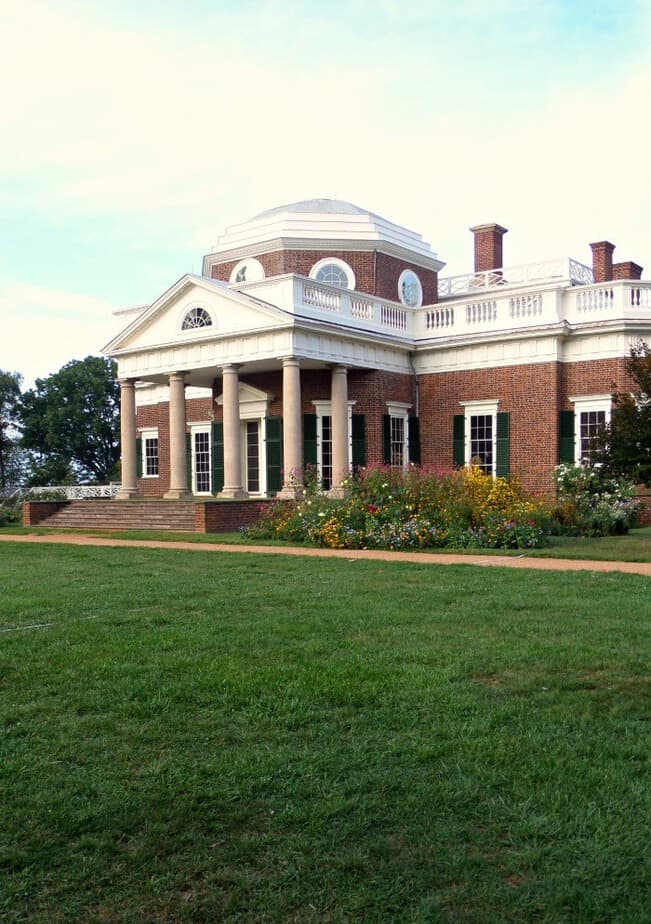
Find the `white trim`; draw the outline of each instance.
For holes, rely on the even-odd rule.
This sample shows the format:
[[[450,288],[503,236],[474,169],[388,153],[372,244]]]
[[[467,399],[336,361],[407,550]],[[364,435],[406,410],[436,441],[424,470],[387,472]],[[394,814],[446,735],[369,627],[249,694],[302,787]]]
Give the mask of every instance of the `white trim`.
[[[325,416],[332,418],[332,402],[329,400],[318,400],[314,399],[312,403],[315,409],[317,420],[317,432],[316,436],[317,452],[317,470],[320,483],[322,476],[322,454],[321,450],[322,438],[322,418]],[[348,467],[352,469],[352,410],[356,403],[356,400],[347,400],[348,414]]]
[[[191,449],[190,453],[191,461],[191,487],[192,493],[198,496],[211,496],[211,492],[213,472],[212,467],[212,426],[210,422],[205,423],[191,424],[189,428],[191,440]],[[195,435],[204,433],[208,435],[209,484],[209,489],[206,491],[198,491],[196,488],[196,458]]]
[[[185,337],[190,334],[196,336],[198,332],[209,331],[215,331],[217,327],[216,319],[213,311],[207,303],[202,301],[192,301],[182,307],[177,322],[177,331],[179,335]],[[183,329],[183,324],[189,313],[196,309],[202,309],[210,318],[211,323],[208,325]]]
[[[472,459],[471,452],[471,418],[479,416],[488,416],[492,417],[491,434],[491,476],[496,477],[497,455],[497,416],[500,403],[499,399],[489,401],[484,399],[458,402],[464,409],[464,465],[469,468]]]
[[[309,275],[309,279],[317,280],[317,276],[320,270],[329,265],[334,265],[345,273],[348,281],[346,288],[354,291],[356,287],[356,280],[354,272],[347,262],[337,257],[325,257],[314,264],[310,270]]]
[[[142,473],[141,477],[144,479],[154,479],[160,477],[160,445],[159,432],[157,427],[138,427],[139,438],[141,439],[141,459]],[[147,474],[147,461],[146,448],[147,440],[157,440],[157,462],[158,472],[155,474]]]
[[[389,426],[389,454],[391,458],[391,447],[392,442],[391,433],[391,419],[393,418],[402,420],[403,424],[402,459],[402,468],[406,470],[409,466],[409,411],[413,405],[402,402],[387,402],[387,413],[390,419]],[[392,465],[390,457],[388,463]]]
[[[607,393],[593,395],[571,396],[567,399],[574,405],[574,460],[576,465],[580,465],[587,456],[582,452],[581,427],[581,418],[584,413],[597,412],[603,412],[606,426],[610,423],[612,408],[612,395]]]

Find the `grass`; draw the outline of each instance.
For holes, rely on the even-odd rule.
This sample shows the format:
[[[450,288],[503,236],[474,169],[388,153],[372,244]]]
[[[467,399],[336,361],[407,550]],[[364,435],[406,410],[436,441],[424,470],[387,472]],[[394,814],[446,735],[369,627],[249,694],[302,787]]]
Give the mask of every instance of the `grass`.
[[[619,574],[517,572],[461,566],[438,568],[410,564],[154,550],[1,544],[0,549],[0,628],[0,674],[0,788],[0,916],[4,921],[93,922],[311,922],[640,922],[648,920],[648,881],[645,699],[649,579]]]
[[[502,556],[506,555],[517,556],[525,554],[529,557],[544,557],[589,560],[651,562],[651,526],[631,530],[627,535],[600,538],[552,537],[548,548],[526,550],[482,549],[461,550],[449,549],[428,550],[447,554],[478,554]],[[257,543],[245,540],[236,532],[206,534],[147,530],[110,531],[106,530],[84,530],[84,534],[135,540],[180,541],[203,543],[220,543],[253,545]],[[14,526],[0,528],[0,535],[22,535],[33,534],[46,535],[52,531],[41,527],[25,527]],[[286,542],[265,540],[263,545],[288,546]],[[57,530],[57,532],[77,533],[79,530]]]

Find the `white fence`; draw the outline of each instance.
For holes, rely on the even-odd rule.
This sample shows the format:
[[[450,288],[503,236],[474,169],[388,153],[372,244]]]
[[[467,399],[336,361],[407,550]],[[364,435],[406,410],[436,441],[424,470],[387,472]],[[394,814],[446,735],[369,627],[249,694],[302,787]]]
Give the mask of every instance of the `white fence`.
[[[111,498],[115,496],[119,490],[120,484],[114,483],[107,485],[95,485],[54,486],[34,487],[29,489],[29,494],[37,499],[39,495],[50,496],[55,493],[68,500],[79,500],[90,499]]]

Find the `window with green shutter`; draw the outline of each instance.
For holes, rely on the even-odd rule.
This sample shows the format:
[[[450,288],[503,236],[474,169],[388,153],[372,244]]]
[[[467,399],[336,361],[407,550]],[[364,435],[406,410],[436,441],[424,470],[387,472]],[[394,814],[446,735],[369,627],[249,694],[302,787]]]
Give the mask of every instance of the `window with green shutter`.
[[[224,483],[224,457],[223,434],[223,421],[213,421],[211,430],[212,446],[212,487],[211,485],[212,494],[217,494],[223,489]]]
[[[266,417],[265,423],[266,461],[267,485],[267,494],[274,494],[281,490],[282,482],[283,449],[282,442],[282,417]]]
[[[305,467],[310,466],[316,467],[317,463],[317,414],[305,414],[303,417],[303,455]]]
[[[413,464],[420,464],[421,460],[419,417],[409,417],[408,422],[409,462]]]
[[[496,462],[495,473],[497,477],[505,477],[509,474],[510,454],[509,439],[510,441],[510,422],[509,413],[504,412],[496,414]]]
[[[566,463],[573,464],[575,460],[575,412],[565,410],[559,412],[559,437],[558,441],[559,447],[559,463]]]
[[[458,467],[462,467],[466,464],[465,451],[465,418],[463,414],[453,416],[453,464]]]
[[[361,414],[352,414],[351,422],[352,440],[352,465],[354,471],[366,465],[366,440],[365,415]]]

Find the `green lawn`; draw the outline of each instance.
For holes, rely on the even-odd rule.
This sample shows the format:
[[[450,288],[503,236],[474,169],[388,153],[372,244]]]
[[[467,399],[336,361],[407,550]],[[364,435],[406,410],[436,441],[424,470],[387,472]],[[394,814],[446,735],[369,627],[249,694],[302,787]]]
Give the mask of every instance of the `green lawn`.
[[[478,549],[465,550],[445,549],[425,550],[455,554],[479,554],[503,556],[508,555],[517,556],[525,554],[529,557],[547,557],[577,559],[651,562],[651,527],[632,529],[627,535],[597,538],[552,537],[550,548],[528,550]],[[133,530],[119,531],[85,530],[86,534],[135,540],[186,541],[199,543],[256,544],[245,540],[236,532],[214,534],[174,533],[167,531],[141,531]],[[47,534],[51,530],[37,527],[0,527],[0,535]],[[265,545],[284,546],[288,543],[264,541]],[[77,530],[57,530],[57,532],[80,532]]]
[[[11,922],[491,922],[646,922],[649,918],[648,785],[645,777],[650,579],[616,574],[515,571],[505,569],[155,550],[0,544],[0,791],[0,920]]]

